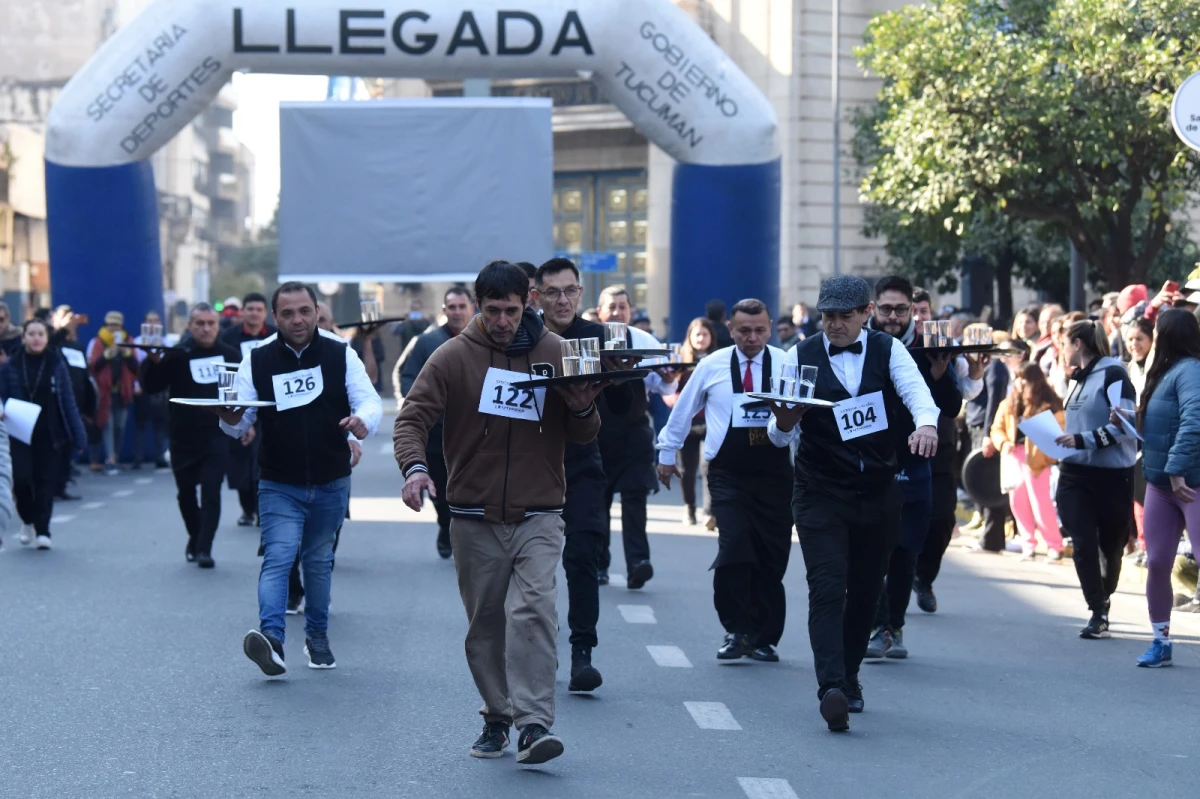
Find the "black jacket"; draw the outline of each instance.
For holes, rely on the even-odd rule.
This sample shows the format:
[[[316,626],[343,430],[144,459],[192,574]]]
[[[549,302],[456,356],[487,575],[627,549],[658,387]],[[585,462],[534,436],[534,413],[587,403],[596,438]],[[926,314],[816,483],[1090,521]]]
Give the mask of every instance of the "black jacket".
[[[228,362],[241,361],[240,351],[218,339],[212,348],[202,350],[192,339],[186,352],[168,351],[158,364],[149,358],[142,362],[139,377],[144,393],[153,395],[165,391],[173,398],[217,399],[218,395],[218,382],[195,382],[191,362],[206,359],[217,359]],[[207,409],[176,404],[169,404],[168,426],[173,467],[177,470],[216,452],[224,453],[228,449],[216,415]]]

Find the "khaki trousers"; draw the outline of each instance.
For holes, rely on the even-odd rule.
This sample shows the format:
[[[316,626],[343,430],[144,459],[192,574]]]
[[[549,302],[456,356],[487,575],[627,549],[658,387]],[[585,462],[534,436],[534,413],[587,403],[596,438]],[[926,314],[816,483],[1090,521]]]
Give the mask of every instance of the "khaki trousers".
[[[564,545],[564,523],[560,515],[537,515],[515,524],[495,524],[481,520],[452,518],[450,532],[460,593],[469,622],[465,648],[468,664],[484,704],[480,712],[486,721],[513,724],[519,729],[535,723],[550,729],[554,721],[558,630],[556,573]]]

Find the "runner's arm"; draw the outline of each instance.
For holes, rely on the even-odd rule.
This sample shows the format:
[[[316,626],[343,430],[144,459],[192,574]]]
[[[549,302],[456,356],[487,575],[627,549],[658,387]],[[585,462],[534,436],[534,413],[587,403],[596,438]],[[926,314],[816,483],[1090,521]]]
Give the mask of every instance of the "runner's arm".
[[[239,400],[252,401],[257,401],[258,397],[251,375],[251,358],[244,358],[241,363],[237,372],[236,385]],[[257,408],[246,408],[240,422],[236,425],[230,425],[221,419],[219,423],[221,430],[231,437],[240,439],[253,425],[257,416]]]

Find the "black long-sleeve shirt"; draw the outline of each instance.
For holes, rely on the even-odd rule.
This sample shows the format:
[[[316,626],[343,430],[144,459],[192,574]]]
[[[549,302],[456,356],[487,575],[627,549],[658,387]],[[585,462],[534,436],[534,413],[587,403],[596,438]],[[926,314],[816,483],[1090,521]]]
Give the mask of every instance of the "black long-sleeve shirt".
[[[140,380],[144,393],[151,394],[167,391],[172,398],[199,398],[216,399],[218,395],[217,371],[216,362],[241,362],[241,351],[219,340],[211,348],[201,349],[193,342],[186,352],[168,351],[158,363],[147,357],[141,364]],[[177,404],[170,404],[168,425],[173,465],[180,467],[205,455],[213,445],[226,449],[226,435],[220,430],[218,417],[208,409]]]

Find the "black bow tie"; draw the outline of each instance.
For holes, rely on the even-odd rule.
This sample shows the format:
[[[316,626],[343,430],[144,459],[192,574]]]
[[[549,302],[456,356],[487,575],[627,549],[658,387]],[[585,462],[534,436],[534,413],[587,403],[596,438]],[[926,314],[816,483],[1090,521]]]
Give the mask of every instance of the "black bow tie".
[[[829,350],[829,356],[832,357],[844,352],[849,352],[856,355],[863,354],[863,345],[861,341],[857,341],[845,347],[830,343]]]

